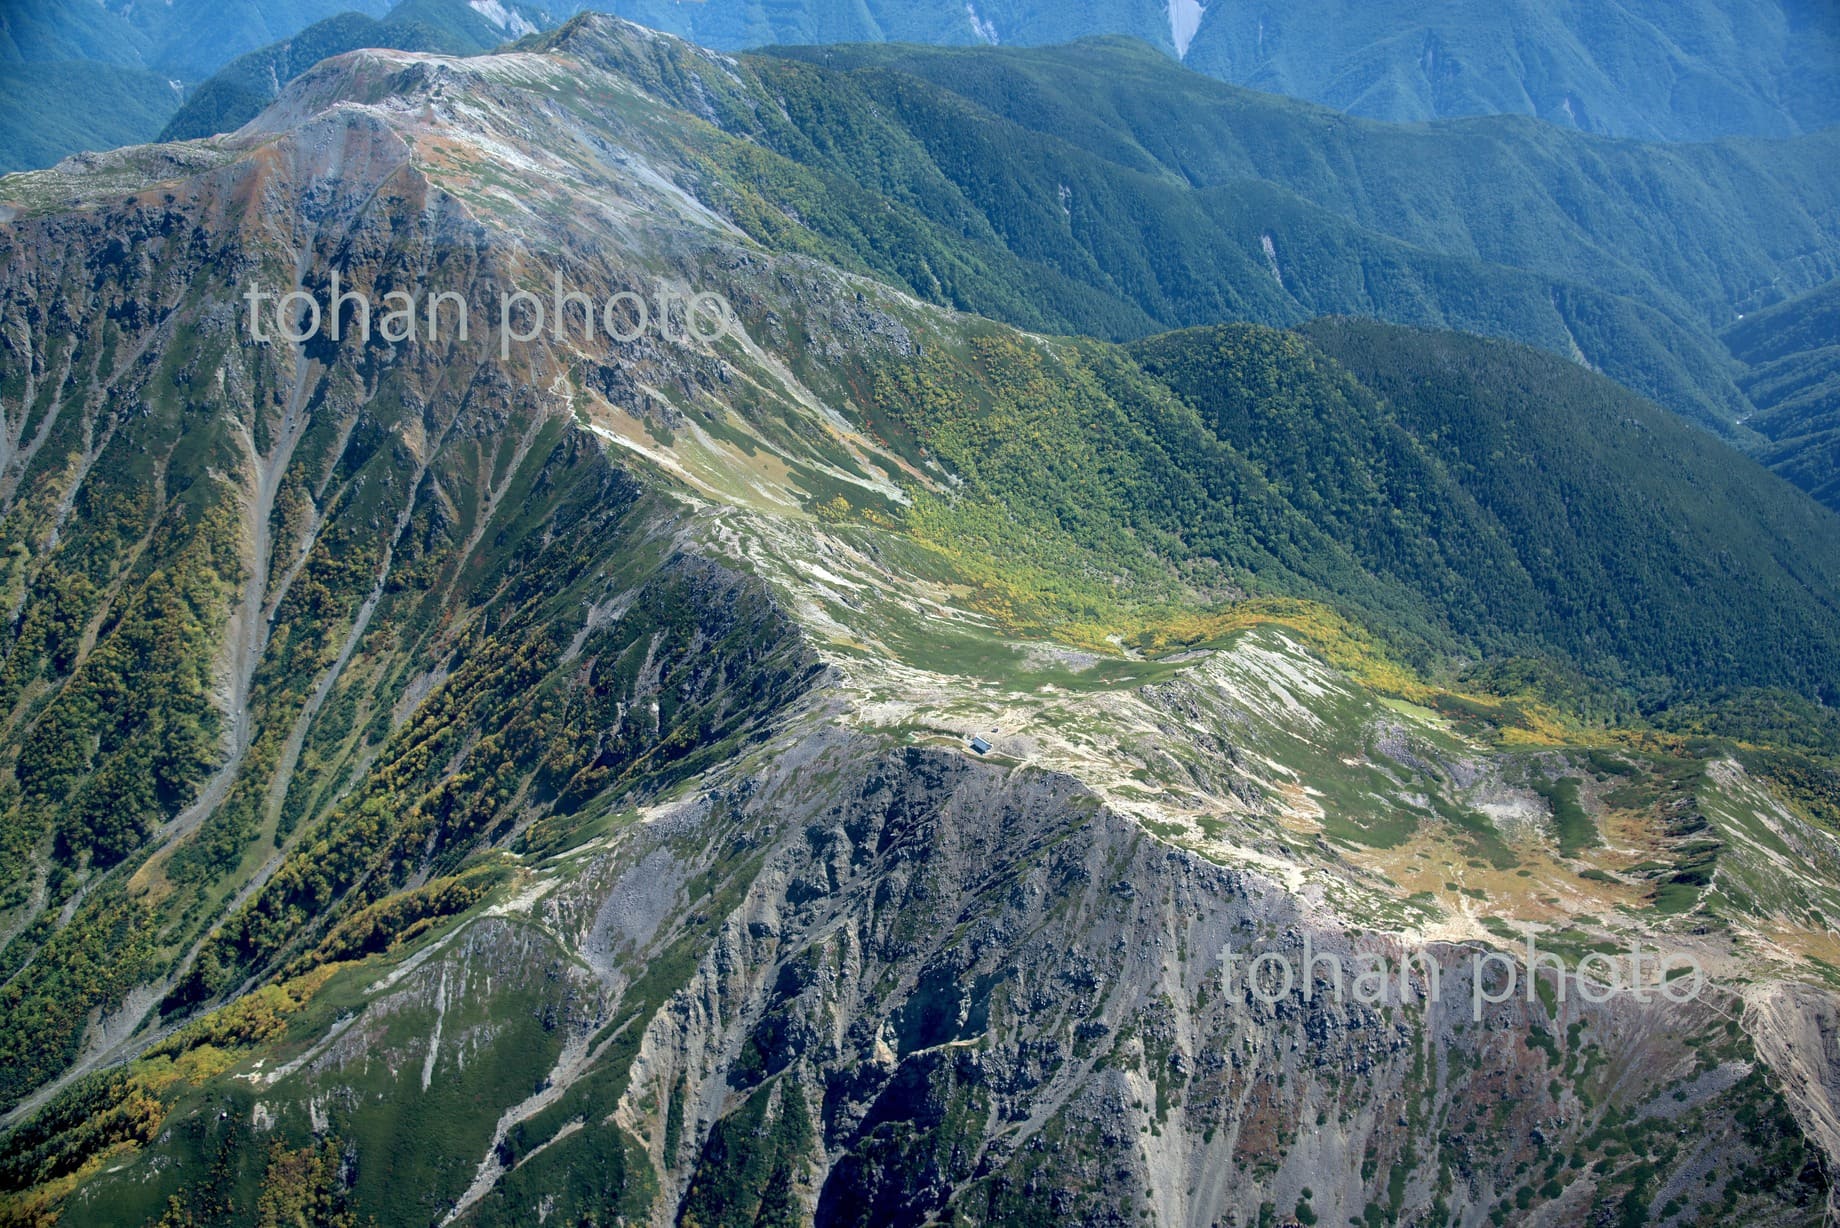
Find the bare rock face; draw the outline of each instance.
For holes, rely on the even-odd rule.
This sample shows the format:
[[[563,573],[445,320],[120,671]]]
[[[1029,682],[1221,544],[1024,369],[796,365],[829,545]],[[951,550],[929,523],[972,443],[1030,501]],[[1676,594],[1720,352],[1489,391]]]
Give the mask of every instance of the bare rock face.
[[[927,307],[861,276],[745,239],[730,214],[774,205],[695,121],[647,92],[660,73],[725,99],[726,62],[610,20],[584,21],[547,48],[466,61],[366,51],[323,64],[236,137],[104,156],[0,182],[0,548],[11,629],[5,655],[5,990],[0,1001],[4,1213],[69,1223],[1092,1224],[1819,1222],[1840,1137],[1831,1045],[1835,1000],[1752,957],[1761,933],[1644,916],[1641,870],[1579,877],[1528,766],[1587,775],[1583,748],[1503,749],[1372,690],[1284,629],[1244,627],[1215,647],[1159,661],[1008,638],[941,549],[922,549],[901,519],[956,480],[874,409],[878,376],[932,355],[981,396],[998,380],[972,357],[991,335],[1050,354],[1055,345]],[[1620,836],[1668,853],[1715,830],[1754,883],[1779,843],[1824,866],[1834,843],[1732,767],[1686,768],[1604,767],[1592,790],[1629,793]],[[1506,994],[1480,955],[1517,949],[1477,900],[1538,906],[1538,931],[1568,963],[1621,942],[1670,943],[1704,960],[1715,984],[1677,1001],[1657,978],[1616,994],[1549,972]],[[627,294],[656,305],[655,326],[624,338],[565,327],[506,338],[505,295],[555,295],[559,283],[599,304]],[[351,309],[332,338],[333,271],[347,292],[456,295],[474,328],[363,337]],[[321,332],[283,315],[252,336],[250,290],[318,305]],[[721,337],[692,330],[698,292],[728,304]],[[1485,809],[1507,797],[1525,812],[1512,849]],[[1391,844],[1342,815],[1420,824]],[[1388,972],[1357,992],[1363,959]]]
[[[1536,1180],[1560,1187],[1541,1204],[1545,1222],[1581,1222],[1630,1196],[1606,1175],[1623,1147],[1654,1147],[1668,1199],[1730,1202],[1761,1223],[1820,1214],[1820,1187],[1778,1167],[1793,1118],[1717,1005],[1551,998],[1554,985],[1472,1010],[1470,949],[1431,948],[1443,992],[1429,1005],[1427,964],[1398,981],[1399,944],[1352,937],[1267,880],[1168,848],[1061,776],[1017,773],[937,751],[884,752],[851,736],[818,733],[758,776],[654,808],[392,974],[367,1007],[286,1067],[253,1077],[261,1114],[239,1096],[253,1139],[285,1135],[344,1105],[343,1129],[359,1137],[507,1082],[503,1108],[449,1134],[455,1149],[412,1200],[360,1166],[355,1189],[402,1213],[498,1224],[616,1205],[658,1221],[770,1215],[823,1223],[1019,1222],[1044,1213],[1090,1222],[1253,1223],[1278,1199],[1321,1215],[1473,1216]],[[1306,937],[1320,961],[1310,1001],[1267,984],[1224,991],[1220,951],[1298,953]],[[1334,993],[1331,960],[1353,969],[1357,948],[1380,952],[1394,967],[1373,1005]]]
[[[1835,1105],[1840,1102],[1834,1060],[1837,1020],[1835,1003],[1830,995],[1799,985],[1777,983],[1766,986],[1745,1001],[1745,1025],[1755,1040],[1759,1057],[1776,1074],[1785,1097],[1791,1102],[1809,1134],[1831,1155],[1840,1141],[1840,1118],[1836,1117]]]

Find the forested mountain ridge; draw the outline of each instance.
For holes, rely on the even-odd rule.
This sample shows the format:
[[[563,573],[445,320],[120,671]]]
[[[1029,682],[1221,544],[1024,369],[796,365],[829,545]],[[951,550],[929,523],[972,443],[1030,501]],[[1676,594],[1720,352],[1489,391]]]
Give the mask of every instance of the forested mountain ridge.
[[[1677,1220],[1814,1225],[1840,1148],[1819,1044],[1832,1014],[1827,918],[1840,914],[1839,793],[1819,709],[1835,574],[1830,514],[1714,441],[1566,361],[1502,343],[1345,322],[1149,338],[1050,338],[922,300],[843,239],[901,269],[982,261],[897,214],[908,182],[874,175],[866,142],[858,195],[729,128],[722,107],[751,94],[750,66],[602,17],[514,51],[468,59],[357,51],[319,65],[237,135],[103,154],[86,164],[0,180],[0,1209],[9,1219],[178,1225]],[[1584,584],[1605,543],[1553,530],[1523,560],[1515,537],[1553,504],[1524,488],[1534,431],[1575,445],[1549,464],[1566,483],[1645,476],[1594,452],[1624,418],[1652,427],[1657,480],[1694,488],[1581,501],[1579,529],[1623,534],[1606,571],[1673,613],[1632,635]],[[1704,996],[1567,994],[1551,982],[1472,1008],[1473,955],[1517,949],[1516,923],[1574,962],[1631,944],[1690,954],[1706,969]],[[245,291],[453,291],[481,327],[249,344]],[[1223,953],[1308,935],[1317,951],[1424,961],[1381,1001],[1269,1003],[1221,982]],[[503,293],[630,293],[661,303],[658,329],[615,336],[570,324],[517,341],[495,327]],[[1617,690],[1678,657],[1698,705],[1670,732]],[[1554,579],[1550,605],[1465,600],[1489,565]],[[694,293],[721,293],[734,315],[713,338],[684,327]],[[1718,556],[1684,576],[1635,575],[1632,551]],[[1779,637],[1770,656],[1717,639],[1706,609]],[[1738,694],[1755,737],[1701,731]],[[1448,560],[1413,554],[1419,525],[1450,524]],[[1328,421],[1356,427],[1337,454],[1309,456]],[[1476,454],[1438,428],[1465,421],[1496,445]]]
[[[738,185],[734,214],[763,241],[806,230],[809,248],[898,277],[918,295],[1034,328],[1124,337],[1231,317],[1284,325],[1332,312],[1511,337],[1582,359],[1671,408],[1728,433],[1750,408],[1733,381],[1739,370],[1711,332],[1762,299],[1823,279],[1835,264],[1833,133],[1793,142],[1666,147],[1604,141],[1508,118],[1418,128],[1382,126],[1210,81],[1126,40],[1091,40],[1074,46],[1034,50],[855,47],[739,57],[734,78],[696,79],[681,66],[652,61],[678,44],[662,41],[617,64],[711,121],[772,151],[711,172]],[[1665,199],[1667,225],[1653,222]]]
[[[1770,441],[1760,455],[1778,472],[1831,507],[1840,507],[1840,281],[1835,281],[1790,301],[1751,315],[1729,327],[1722,336],[1734,355],[1748,366],[1740,384],[1758,411],[1746,423]]]
[[[608,11],[719,48],[862,42],[1040,45],[1105,34],[1129,35],[1208,76],[1397,122],[1492,114],[1530,115],[1563,127],[1639,139],[1700,140],[1731,135],[1788,136],[1840,122],[1840,28],[1824,0],[1628,0],[1611,6],[1510,0],[1500,4],[1253,0],[1228,4],[1076,1],[1049,5],[1035,0],[867,0],[860,4],[785,3],[768,6],[733,0],[684,5],[664,0],[609,0]]]
[[[1366,568],[1417,588],[1452,631],[1497,653],[1560,651],[1595,673],[1623,671],[1631,683],[1667,674],[1710,681],[1746,661],[1786,668],[1773,683],[1810,687],[1830,704],[1840,701],[1820,629],[1840,625],[1840,589],[1828,588],[1798,613],[1791,613],[1840,527],[1840,519],[1779,486],[1761,467],[1618,387],[1555,356],[1453,333],[1427,335],[1369,322],[1324,319],[1302,326],[1299,333],[1352,378],[1337,389],[1307,375],[1299,353],[1278,336],[1232,326],[1149,337],[1130,348],[1137,360],[1196,407],[1214,433],[1246,455],[1329,536],[1350,546]],[[1807,642],[1811,654],[1792,666],[1784,645]],[[1732,565],[1763,567],[1740,580],[1716,574]],[[1692,601],[1658,603],[1661,593],[1696,592]],[[1720,606],[1742,593],[1742,608]]]
[[[860,88],[882,106],[901,106],[903,78],[918,78],[1040,138],[1060,140],[1114,163],[1200,188],[1267,181],[1359,225],[1432,250],[1586,281],[1613,292],[1630,292],[1717,326],[1786,292],[1820,283],[1833,259],[1825,218],[1833,187],[1825,152],[1838,137],[1827,131],[1802,141],[1728,141],[1697,145],[1654,145],[1589,137],[1509,116],[1422,125],[1380,125],[1213,81],[1122,39],[1089,39],[1069,46],[1031,49],[942,49],[871,46],[786,51],[830,72],[861,70]]]

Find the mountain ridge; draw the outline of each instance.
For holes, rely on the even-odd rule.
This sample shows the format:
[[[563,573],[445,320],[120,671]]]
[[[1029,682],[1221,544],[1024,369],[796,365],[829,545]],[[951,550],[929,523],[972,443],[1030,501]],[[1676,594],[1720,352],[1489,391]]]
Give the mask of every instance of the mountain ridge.
[[[0,180],[4,586],[4,861],[0,1193],[7,1215],[84,1223],[689,1221],[855,1224],[1153,1222],[1636,1215],[1814,1225],[1832,1200],[1829,1071],[1802,1040],[1834,1016],[1826,919],[1840,910],[1840,839],[1823,819],[1821,754],[1577,713],[1550,691],[1419,669],[1353,614],[1392,612],[1355,560],[1311,520],[1310,492],[1270,459],[1255,465],[1116,345],[1018,332],[821,258],[791,217],[775,244],[749,237],[748,142],[706,121],[737,62],[602,18],[569,29],[597,46],[461,59],[365,50],[320,65],[243,132]],[[333,268],[351,289],[452,288],[487,322],[505,289],[725,295],[735,312],[727,333],[471,335],[243,343],[248,287],[326,296]],[[1517,921],[1567,963],[1637,943],[1701,961],[1704,998],[1530,990],[1472,1008],[1479,953],[1518,950]],[[1222,985],[1223,952],[1283,954],[1306,935],[1319,951],[1421,961],[1384,1000],[1283,1000]],[[1301,369],[1246,362],[1245,397],[1260,405]],[[1482,346],[1545,373],[1558,361],[1504,344],[1432,337],[1428,350]],[[1731,467],[1814,519],[1832,517],[1755,467]],[[660,96],[696,76],[712,105],[687,113]],[[1305,349],[1298,336],[1246,328],[1246,351]],[[1599,409],[1629,395],[1565,368]]]
[[[822,186],[787,181],[794,169],[751,165],[744,172],[767,192],[799,193],[797,214],[826,241],[825,255],[861,258],[925,296],[1043,330],[1091,332],[1118,338],[1231,316],[1287,325],[1320,313],[1353,313],[1503,335],[1576,354],[1684,414],[1729,433],[1747,411],[1724,349],[1705,329],[1730,317],[1733,274],[1754,288],[1758,269],[1817,269],[1833,258],[1819,221],[1835,185],[1806,180],[1813,145],[1776,155],[1786,178],[1765,192],[1771,172],[1708,147],[1681,186],[1705,202],[1675,217],[1705,220],[1703,231],[1660,239],[1646,223],[1654,178],[1681,175],[1683,151],[1601,143],[1575,168],[1545,146],[1561,136],[1532,126],[1478,120],[1497,165],[1479,170],[1465,125],[1436,136],[1376,127],[1206,81],[1138,49],[1121,58],[1101,41],[1061,49],[962,51],[864,46],[798,55],[811,69],[777,68],[772,57],[744,56],[738,91],[710,82],[706,100],[671,94],[683,71],[621,59],[621,70],[655,82],[678,103],[735,128],[822,177]],[[1806,192],[1809,250],[1785,262],[1753,246],[1756,235],[1782,231],[1781,212],[1765,205]],[[824,195],[847,198],[864,181],[894,184],[895,211],[876,221],[828,206]],[[1374,142],[1403,141],[1371,182],[1343,165]],[[1398,165],[1444,164],[1437,199],[1397,172]],[[1187,112],[1196,140],[1182,140],[1149,117]],[[1748,205],[1716,204],[1710,181],[1755,194]],[[756,236],[783,242],[785,227],[774,204]],[[1054,296],[1017,295],[1012,282],[1055,284]],[[1589,211],[1572,199],[1582,182],[1605,197]],[[1469,217],[1520,218],[1468,235]],[[1751,206],[1775,219],[1767,229],[1739,219]],[[975,268],[957,251],[969,237],[982,249]],[[1595,163],[1601,153],[1635,161],[1614,172]],[[818,125],[850,125],[847,143],[818,131]],[[1578,234],[1577,250],[1551,243],[1555,230]],[[782,118],[757,93],[794,106]],[[1531,261],[1510,273],[1487,260]],[[1148,146],[1136,140],[1148,124],[1160,131]],[[1233,133],[1225,145],[1203,133]],[[1495,197],[1506,190],[1519,213]]]
[[[777,43],[915,42],[948,45],[1044,45],[1105,33],[1127,34],[1211,77],[1318,102],[1352,113],[1401,122],[1480,114],[1527,114],[1566,127],[1645,139],[1680,140],[1744,134],[1776,136],[1813,131],[1840,121],[1840,88],[1833,59],[1840,40],[1831,10],[1816,2],[1753,3],[1748,0],[1696,0],[1689,4],[1625,3],[1610,10],[1513,2],[1482,8],[1458,4],[1399,6],[1308,0],[1304,4],[1082,3],[1048,6],[1026,0],[983,0],[976,4],[876,2],[841,8],[799,3],[765,8],[731,0],[688,6],[657,0],[616,0],[611,12],[727,51]]]

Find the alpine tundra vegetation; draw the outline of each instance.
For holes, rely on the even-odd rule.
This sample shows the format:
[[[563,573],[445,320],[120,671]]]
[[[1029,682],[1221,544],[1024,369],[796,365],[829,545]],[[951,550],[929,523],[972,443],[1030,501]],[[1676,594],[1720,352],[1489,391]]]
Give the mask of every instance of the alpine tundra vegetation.
[[[1840,134],[1665,148],[1563,132],[1524,118],[1399,127],[1233,90],[1116,40],[1035,51],[859,47],[731,56],[592,13],[488,55],[359,48],[317,63],[236,132],[98,153],[0,183],[0,1222],[24,1225],[1237,1225],[1828,1223],[1840,1136],[1840,524],[1832,505],[1832,280],[1840,270]],[[663,305],[651,329],[503,327],[501,303],[582,298]],[[342,295],[458,295],[471,329],[360,330]],[[249,330],[249,289],[334,315],[343,328]],[[1333,993],[1328,965],[1388,969],[1377,988]],[[1293,993],[1253,978],[1307,948]],[[694,328],[697,296],[720,296],[724,328]]]

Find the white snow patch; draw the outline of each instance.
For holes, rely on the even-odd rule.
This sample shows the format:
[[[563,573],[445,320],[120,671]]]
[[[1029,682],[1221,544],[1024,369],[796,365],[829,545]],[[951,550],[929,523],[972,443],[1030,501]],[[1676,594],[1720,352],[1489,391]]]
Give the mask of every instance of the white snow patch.
[[[1168,13],[1172,38],[1179,58],[1184,58],[1197,32],[1205,10],[1205,5],[1199,0],[1168,0]]]

